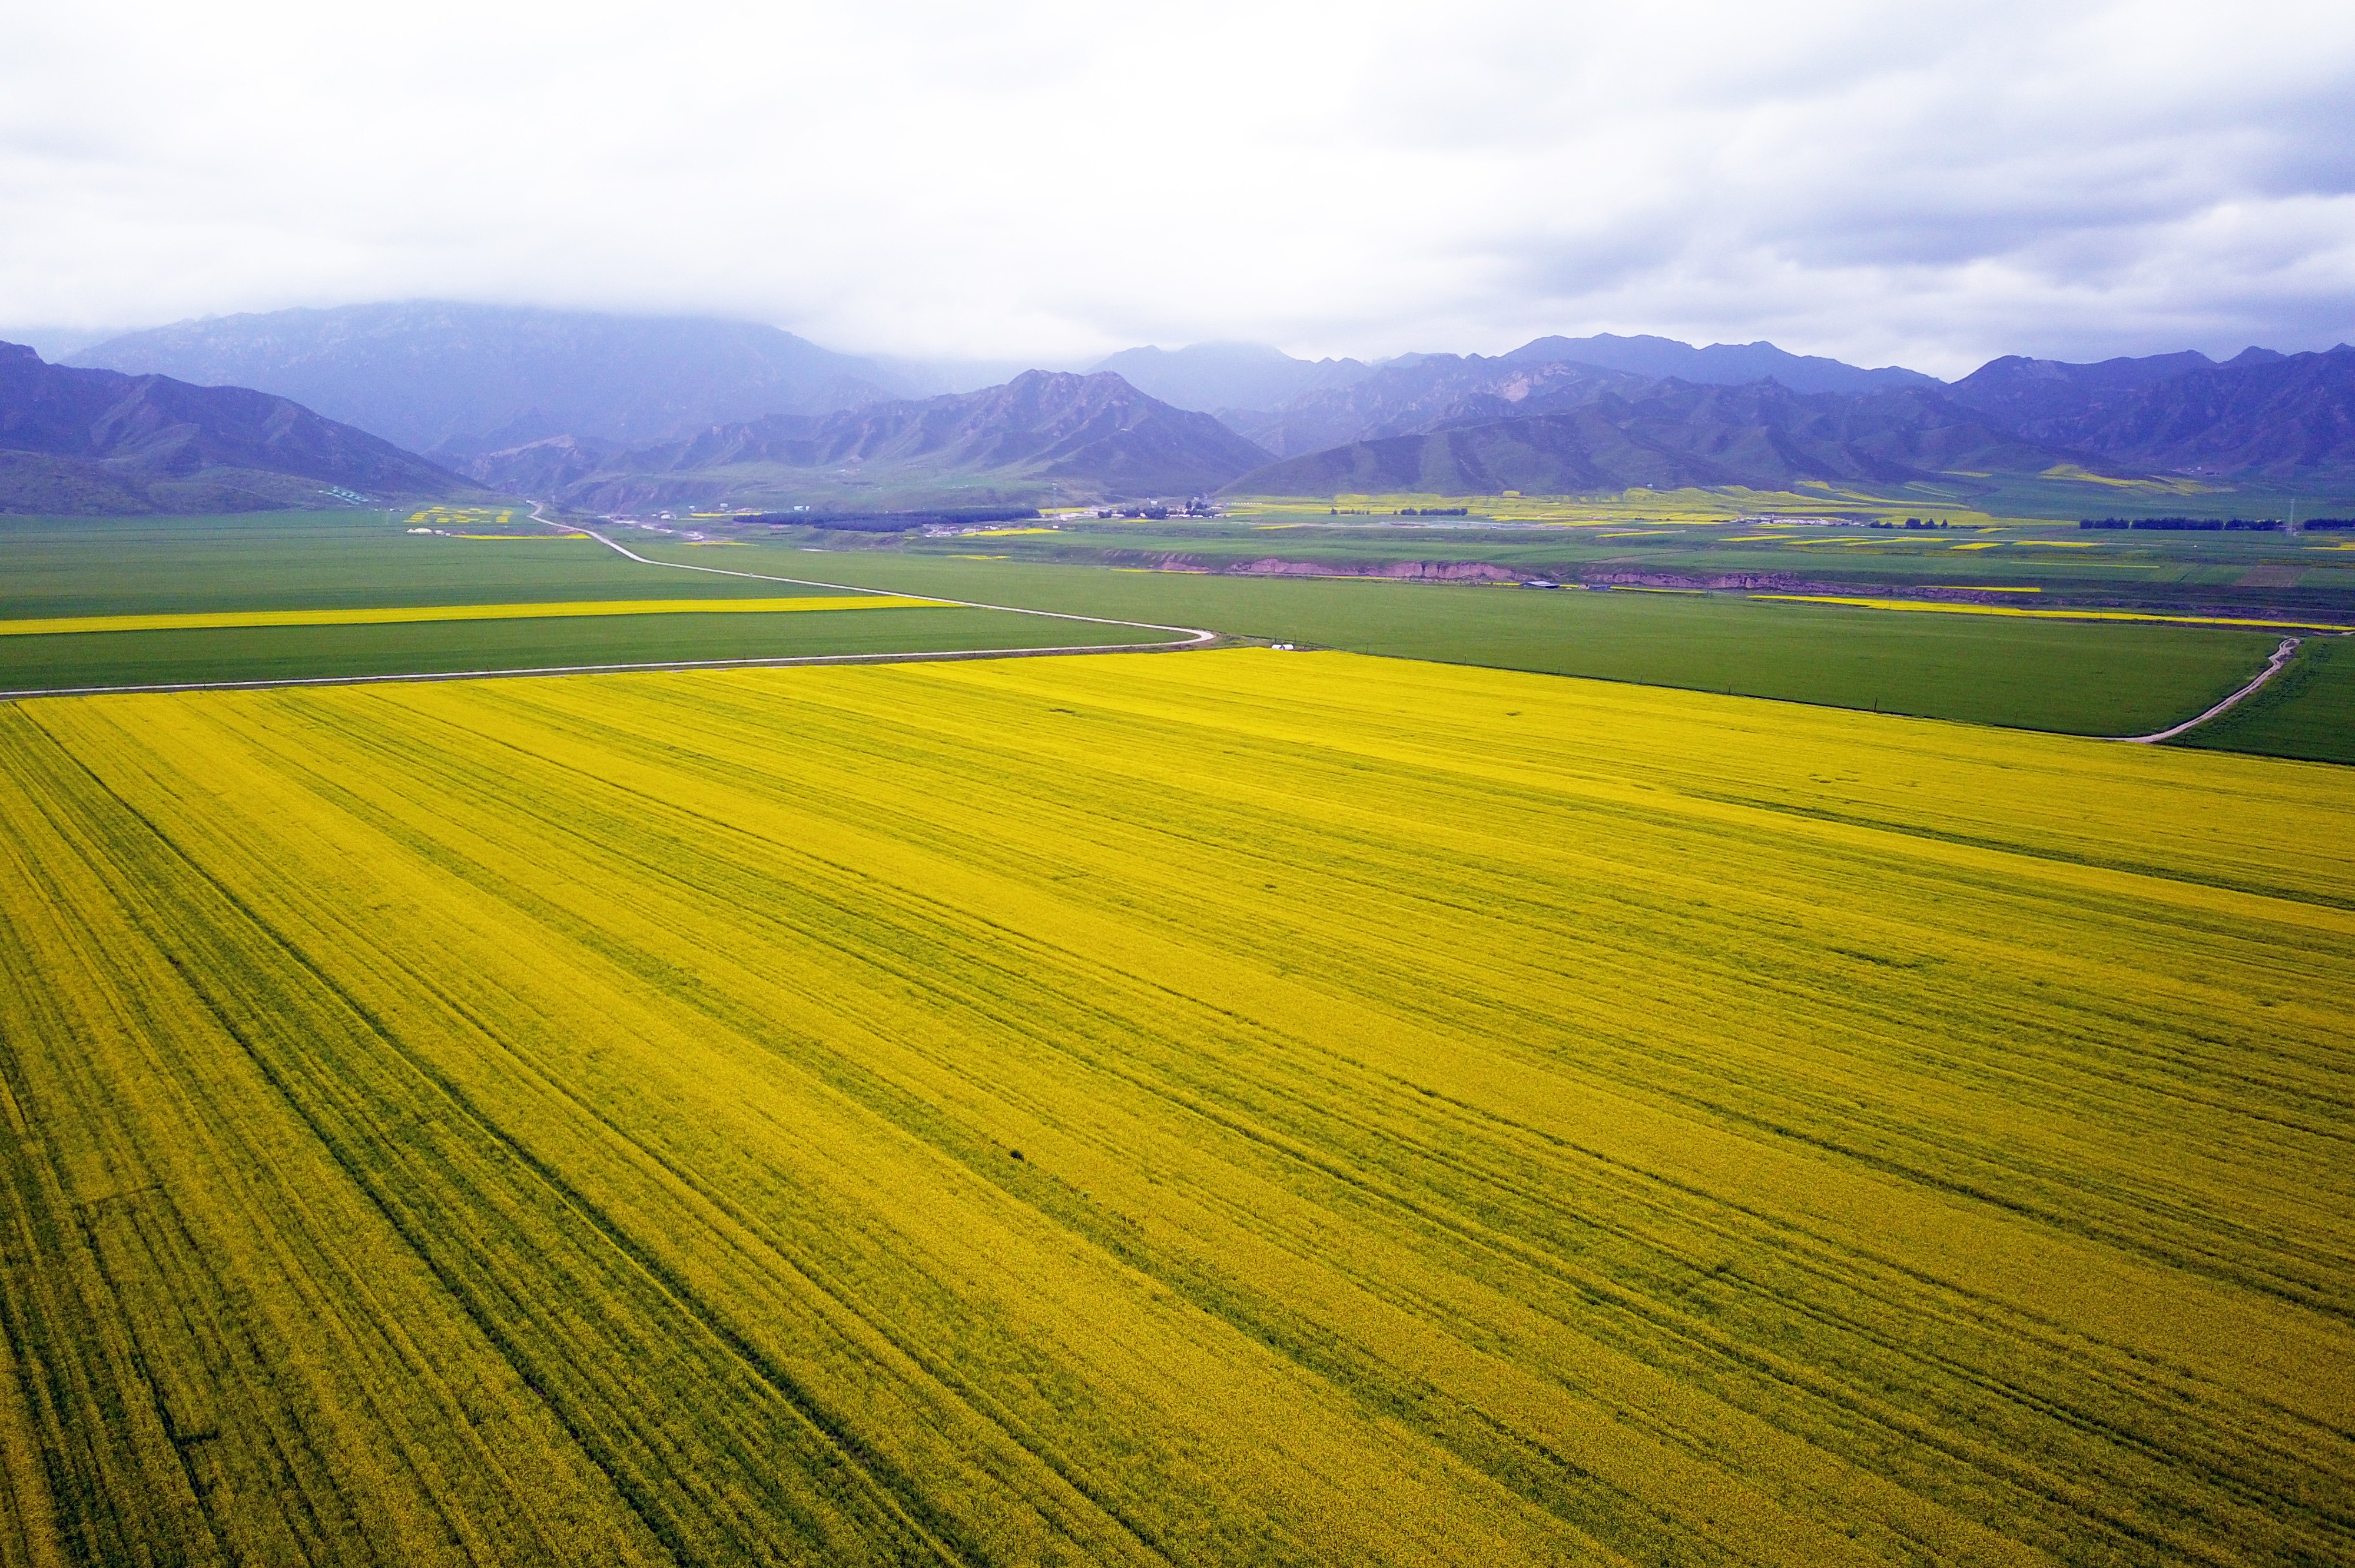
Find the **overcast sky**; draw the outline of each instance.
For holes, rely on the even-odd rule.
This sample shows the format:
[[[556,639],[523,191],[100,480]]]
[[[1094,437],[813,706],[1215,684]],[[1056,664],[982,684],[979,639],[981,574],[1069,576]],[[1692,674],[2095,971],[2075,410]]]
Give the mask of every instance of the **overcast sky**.
[[[243,4],[0,0],[0,324],[121,328],[205,314],[420,297],[751,317],[851,351],[1071,359],[1136,343],[1262,340],[1306,355],[1503,350],[1540,333],[1655,332],[1698,341],[1751,341],[1955,376],[2001,352],[2076,358],[2174,349],[2319,348],[2355,335],[2355,5],[2337,4],[1764,4],[1386,3],[849,5]]]

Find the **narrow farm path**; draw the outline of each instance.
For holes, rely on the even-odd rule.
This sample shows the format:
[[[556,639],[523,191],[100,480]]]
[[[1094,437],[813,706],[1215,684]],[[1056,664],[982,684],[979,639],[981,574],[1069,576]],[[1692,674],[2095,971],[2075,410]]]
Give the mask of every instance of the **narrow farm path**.
[[[1088,644],[1014,651],[1034,654],[1161,651],[1199,646],[1214,641],[1221,635],[1218,630],[1046,610],[924,595],[925,599],[948,606],[992,610],[1100,625],[1124,626],[1181,634],[1167,641],[1118,645]],[[543,514],[544,502],[530,503],[532,518],[544,525],[584,534],[636,564],[863,594],[876,591],[852,585],[653,559],[636,553],[596,530],[581,524],[554,523]],[[928,654],[861,656],[858,662],[895,659],[932,659],[950,655]],[[971,657],[994,656],[1006,651],[964,651],[954,656]],[[807,660],[792,662],[850,662]]]
[[[2259,691],[2285,668],[2300,645],[2302,638],[2286,637],[2281,642],[2263,670],[2251,681],[2195,717],[2159,732],[2136,736],[2114,737],[2127,744],[2158,744],[2187,733],[2222,715]]]

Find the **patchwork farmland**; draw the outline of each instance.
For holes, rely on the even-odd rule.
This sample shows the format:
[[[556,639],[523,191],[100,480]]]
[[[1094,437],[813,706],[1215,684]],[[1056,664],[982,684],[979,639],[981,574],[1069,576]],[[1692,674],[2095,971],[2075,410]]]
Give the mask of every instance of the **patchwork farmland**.
[[[1543,676],[1324,653],[1232,652],[25,701],[0,711],[0,1562],[2327,1563],[2355,1554],[2355,1202],[2347,1070],[2355,1049],[2355,806],[2339,770]]]

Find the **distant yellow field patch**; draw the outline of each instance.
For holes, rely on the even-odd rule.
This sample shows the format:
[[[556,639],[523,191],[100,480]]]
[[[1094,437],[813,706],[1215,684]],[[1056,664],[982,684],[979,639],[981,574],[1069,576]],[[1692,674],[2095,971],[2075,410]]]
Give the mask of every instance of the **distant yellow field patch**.
[[[2093,484],[2116,489],[2185,495],[2207,493],[2211,488],[2190,478],[2123,478],[2096,474],[2076,464],[2063,463],[2049,468],[2039,476],[2045,479]]]
[[[1719,542],[1729,543],[1774,542],[1785,536],[1772,535],[1745,535],[1729,537]]]
[[[0,620],[0,636],[95,632],[225,629],[698,613],[767,613],[939,607],[942,601],[903,596],[865,595],[772,599],[624,600],[161,614]]]
[[[2355,629],[2318,621],[2190,616],[2097,609],[2040,609],[2004,605],[1986,605],[1952,601],[1832,596],[1758,594],[1748,597],[1762,600],[1826,604],[1881,609],[1967,614],[2021,618],[2115,621],[2290,630],[2338,630]]]
[[[2098,548],[2105,541],[2097,540],[2002,539],[1955,545],[1951,547],[1959,550],[1984,549],[2006,546],[2027,547],[2033,546],[2072,548]]]

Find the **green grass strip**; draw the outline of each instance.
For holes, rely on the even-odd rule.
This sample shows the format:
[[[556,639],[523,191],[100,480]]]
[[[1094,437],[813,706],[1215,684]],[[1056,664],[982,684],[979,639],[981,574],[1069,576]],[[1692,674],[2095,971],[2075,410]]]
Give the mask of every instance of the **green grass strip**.
[[[202,630],[667,614],[811,611],[940,607],[938,601],[890,594],[730,599],[658,599],[143,614],[0,620],[0,636],[99,632]]]
[[[2028,619],[2098,620],[2235,628],[2334,631],[2355,630],[2341,625],[2314,620],[2196,616],[2102,609],[2039,609],[2012,606],[1915,599],[1816,595],[1754,594],[1747,597],[1780,602],[1823,604],[1880,609],[1928,611]]]

